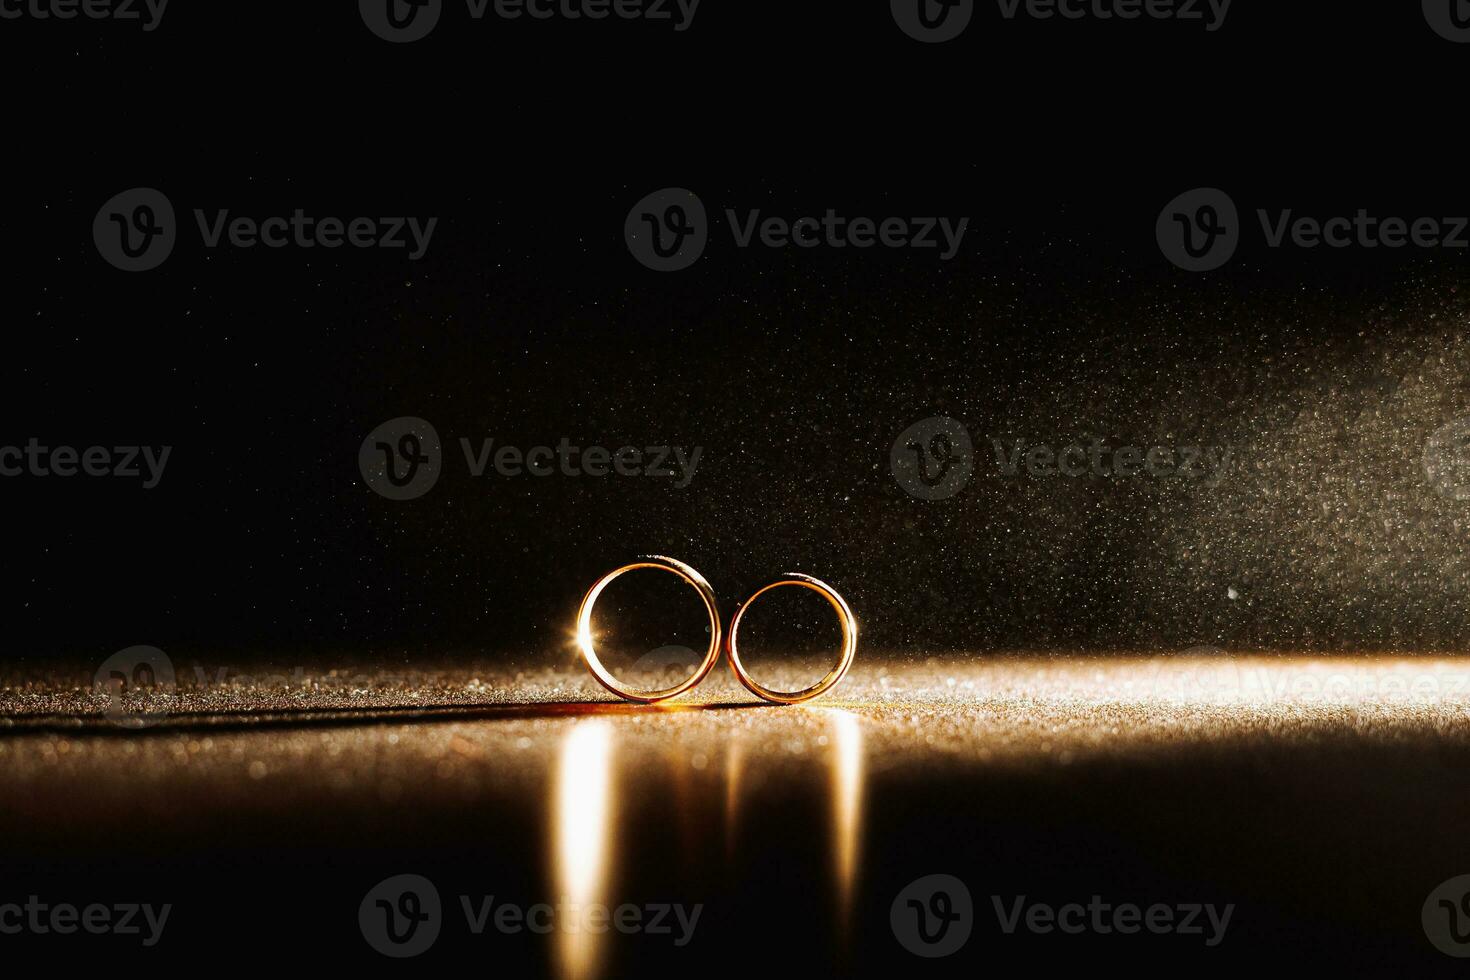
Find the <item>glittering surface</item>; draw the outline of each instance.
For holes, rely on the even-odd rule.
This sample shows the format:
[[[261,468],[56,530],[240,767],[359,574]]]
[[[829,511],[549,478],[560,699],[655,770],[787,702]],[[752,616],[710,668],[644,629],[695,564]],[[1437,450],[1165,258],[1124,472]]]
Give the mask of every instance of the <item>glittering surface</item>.
[[[225,686],[184,683],[178,693],[122,702],[129,711],[170,709],[149,728],[129,731],[105,720],[106,694],[33,680],[5,688],[0,735],[0,820],[12,872],[83,862],[125,840],[164,866],[220,844],[252,854],[372,845],[342,887],[364,889],[412,855],[421,867],[446,847],[500,884],[510,875],[531,893],[673,890],[718,906],[759,880],[722,878],[718,863],[787,854],[787,871],[816,891],[823,929],[883,922],[890,890],[936,866],[1008,886],[1138,892],[1142,866],[1174,888],[1218,891],[1241,905],[1240,942],[1269,942],[1288,914],[1295,929],[1366,930],[1390,951],[1413,942],[1418,900],[1469,857],[1454,831],[1470,803],[1470,663],[1449,659],[1232,657],[1219,652],[1157,657],[1006,658],[982,663],[936,660],[915,664],[866,656],[834,695],[808,707],[757,706],[721,672],[687,702],[646,708],[612,701],[589,679],[565,670],[514,674],[462,667],[426,672],[414,681],[326,674]],[[595,957],[582,947],[547,950],[548,964],[575,976],[622,956],[615,939]],[[569,844],[562,826],[590,804],[614,846]],[[682,857],[674,868],[630,858],[657,844]],[[1327,914],[1309,907],[1324,887],[1344,891]],[[842,950],[878,940],[833,936]]]
[[[759,704],[721,670],[692,696],[655,706],[623,704],[587,679],[561,671],[496,673],[493,667],[422,670],[407,678],[336,672],[250,679],[227,684],[181,682],[177,689],[126,695],[121,725],[106,719],[107,692],[30,681],[3,689],[0,781],[38,806],[46,793],[61,801],[100,792],[126,804],[138,783],[206,782],[217,792],[248,799],[262,780],[293,791],[364,794],[390,800],[405,790],[463,795],[478,786],[537,776],[548,768],[562,733],[586,718],[604,718],[629,750],[622,764],[636,770],[647,752],[678,751],[686,760],[718,761],[732,737],[745,738],[750,760],[779,769],[826,743],[820,730],[833,715],[853,719],[861,732],[866,770],[932,771],[937,777],[975,764],[1038,769],[1106,760],[1126,764],[1222,750],[1273,759],[1310,745],[1347,747],[1423,737],[1470,745],[1470,662],[1433,658],[1281,658],[1217,653],[1139,658],[1007,658],[975,664],[935,660],[856,667],[836,693],[813,704],[783,709]]]
[[[944,747],[963,758],[992,759],[1003,746],[1007,759],[1041,765],[1055,752],[1088,749],[1126,756],[1140,747],[1163,742],[1319,732],[1365,735],[1378,727],[1456,721],[1470,705],[1470,660],[1428,657],[1323,657],[1235,655],[1200,647],[1173,656],[1015,657],[966,662],[958,658],[863,658],[833,694],[794,710],[706,711],[719,708],[765,709],[720,668],[693,694],[652,707],[626,704],[569,668],[511,672],[493,665],[422,667],[401,674],[353,670],[261,672],[220,683],[182,675],[173,689],[129,691],[121,702],[123,725],[107,720],[108,691],[65,679],[16,678],[0,690],[0,728],[13,744],[26,737],[82,740],[115,734],[163,740],[218,730],[243,739],[330,722],[357,743],[387,723],[443,722],[453,726],[478,726],[486,738],[562,724],[568,719],[600,714],[637,729],[736,725],[780,734],[809,720],[809,712],[840,710],[862,720],[876,754],[907,765]],[[769,683],[793,686],[801,679],[776,672]],[[926,736],[910,745],[904,731],[919,728]]]

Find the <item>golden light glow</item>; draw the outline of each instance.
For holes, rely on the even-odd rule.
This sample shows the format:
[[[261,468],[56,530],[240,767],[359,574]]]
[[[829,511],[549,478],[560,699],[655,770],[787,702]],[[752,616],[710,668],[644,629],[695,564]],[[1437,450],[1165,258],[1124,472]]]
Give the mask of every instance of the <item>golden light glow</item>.
[[[854,894],[858,873],[864,787],[863,736],[859,719],[849,712],[839,709],[831,709],[832,751],[831,778],[833,813],[834,869],[839,907],[839,920],[845,932],[849,928]]]
[[[556,878],[560,897],[570,909],[583,909],[594,903],[606,904],[606,896],[614,805],[611,781],[613,728],[604,718],[579,721],[564,738],[560,751],[555,804],[556,837],[555,842]],[[555,935],[558,974],[570,980],[597,977],[600,941],[605,937],[584,927],[586,923],[560,922]]]
[[[738,837],[741,786],[745,754],[741,732],[735,731],[730,734],[725,746],[725,851],[727,862],[733,863],[735,859]]]

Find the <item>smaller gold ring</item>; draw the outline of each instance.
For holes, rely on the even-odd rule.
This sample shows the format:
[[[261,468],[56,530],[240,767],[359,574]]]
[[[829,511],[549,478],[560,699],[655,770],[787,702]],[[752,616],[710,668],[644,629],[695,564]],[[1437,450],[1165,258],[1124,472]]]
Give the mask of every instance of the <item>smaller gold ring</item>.
[[[837,684],[849,669],[854,659],[857,645],[858,632],[856,620],[844,598],[829,585],[813,577],[798,573],[786,573],[783,577],[762,587],[741,603],[731,621],[726,642],[726,649],[732,669],[739,680],[750,692],[772,703],[792,704],[811,700],[823,694]],[[821,680],[811,687],[792,693],[780,692],[762,686],[749,675],[739,657],[737,634],[741,619],[755,601],[766,592],[782,586],[798,586],[816,591],[825,598],[838,614],[843,635],[843,647],[837,665]]]
[[[673,698],[695,687],[707,676],[719,658],[722,634],[721,619],[713,589],[700,573],[685,563],[663,556],[640,556],[636,561],[608,572],[593,584],[583,599],[577,615],[577,642],[582,658],[596,679],[611,692],[628,700],[643,703],[653,703]],[[615,579],[628,572],[645,568],[658,569],[674,573],[694,587],[703,602],[709,617],[711,636],[706,654],[698,669],[690,678],[670,688],[659,691],[639,691],[622,685],[602,664],[596,652],[591,629],[591,617],[594,605],[603,590]]]

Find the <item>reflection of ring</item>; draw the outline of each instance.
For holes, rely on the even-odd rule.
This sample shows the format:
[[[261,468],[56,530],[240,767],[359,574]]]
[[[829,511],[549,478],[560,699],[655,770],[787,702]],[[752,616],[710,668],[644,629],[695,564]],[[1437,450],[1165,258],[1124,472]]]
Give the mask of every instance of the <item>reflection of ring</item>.
[[[731,622],[726,643],[726,648],[732,669],[742,684],[753,693],[769,702],[791,704],[813,699],[824,693],[839,682],[852,664],[857,646],[857,623],[849,607],[841,595],[825,583],[813,577],[797,573],[788,573],[779,579],[759,589],[740,605]],[[827,599],[839,616],[843,635],[843,647],[837,665],[821,680],[812,686],[794,693],[778,692],[762,686],[751,677],[744,667],[738,654],[737,637],[740,620],[757,598],[769,591],[782,586],[798,586],[816,591]]]
[[[607,689],[625,699],[645,703],[653,703],[678,696],[698,685],[708,674],[719,658],[722,633],[720,616],[713,589],[700,573],[688,565],[671,558],[660,556],[642,556],[634,562],[608,572],[594,583],[582,601],[577,617],[577,641],[582,657],[596,679]],[[708,614],[711,634],[707,651],[701,664],[692,676],[674,687],[654,692],[638,691],[623,686],[602,664],[595,650],[591,628],[592,610],[600,594],[613,580],[627,572],[646,568],[658,569],[674,573],[693,586],[699,594]]]

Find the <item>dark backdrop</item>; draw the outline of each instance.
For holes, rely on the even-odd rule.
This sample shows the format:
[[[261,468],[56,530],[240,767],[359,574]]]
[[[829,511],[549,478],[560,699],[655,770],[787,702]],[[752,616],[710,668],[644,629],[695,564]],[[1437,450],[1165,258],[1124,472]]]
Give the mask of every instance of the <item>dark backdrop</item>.
[[[14,660],[99,659],[136,642],[176,651],[377,656],[472,650],[531,657],[561,645],[579,594],[601,570],[639,552],[673,553],[704,570],[728,604],[772,571],[809,570],[847,591],[872,644],[907,653],[1041,648],[1457,649],[1467,621],[1466,505],[1427,480],[1421,462],[1429,435],[1466,413],[1465,250],[1272,250],[1263,245],[1253,211],[1445,217],[1470,211],[1458,165],[1456,92],[1470,49],[1437,38],[1413,3],[1393,12],[1348,11],[1339,4],[1237,5],[1222,31],[1171,23],[1002,22],[985,7],[962,39],[929,47],[904,38],[882,3],[845,10],[706,0],[688,33],[646,24],[443,24],[429,40],[393,47],[367,33],[350,3],[275,10],[180,4],[153,34],[115,24],[5,22],[13,187],[2,230],[11,274],[0,444],[169,444],[173,455],[156,490],[104,479],[0,479],[7,524],[2,605]],[[157,186],[190,224],[193,207],[243,214],[438,216],[430,252],[416,263],[397,252],[203,249],[192,227],[161,269],[128,276],[97,256],[90,225],[103,201],[132,186]],[[723,208],[771,213],[970,217],[961,253],[733,248]],[[1112,444],[1229,446],[1235,462],[1220,482],[1007,476],[997,472],[991,439],[1060,445],[1097,436]],[[471,478],[456,445],[460,436],[520,445],[701,446],[701,465],[688,488],[634,478]],[[1216,273],[1182,273],[1159,254],[1153,222],[1167,200],[1197,185],[1227,189],[1249,225],[1239,253]],[[710,248],[692,269],[662,276],[635,263],[621,235],[633,202],[667,185],[695,190],[715,219]],[[431,420],[446,444],[445,475],[418,501],[390,502],[363,486],[356,453],[375,425],[410,414]],[[961,420],[976,441],[976,475],[944,501],[914,500],[889,471],[892,442],[911,424],[940,414]]]

